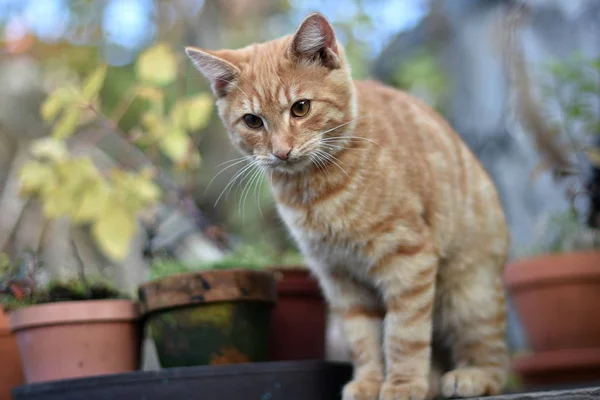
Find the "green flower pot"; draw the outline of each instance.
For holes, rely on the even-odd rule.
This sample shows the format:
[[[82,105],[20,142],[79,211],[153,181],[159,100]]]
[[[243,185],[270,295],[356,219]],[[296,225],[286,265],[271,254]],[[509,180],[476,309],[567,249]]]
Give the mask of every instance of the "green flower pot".
[[[192,273],[179,274],[147,282],[140,286],[138,291],[145,322],[149,327],[156,346],[161,365],[166,368],[183,366],[229,364],[267,361],[269,354],[269,335],[271,312],[276,302],[276,284],[273,274],[265,271],[239,270],[212,270]]]

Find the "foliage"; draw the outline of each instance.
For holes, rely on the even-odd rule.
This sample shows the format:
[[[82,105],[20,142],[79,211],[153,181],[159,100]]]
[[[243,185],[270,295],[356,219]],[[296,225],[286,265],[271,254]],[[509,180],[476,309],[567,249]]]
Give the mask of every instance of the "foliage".
[[[600,232],[596,229],[587,227],[581,223],[573,213],[569,212],[559,213],[551,216],[546,223],[539,227],[540,235],[534,235],[534,245],[527,249],[526,255],[538,255],[586,250],[600,248]]]
[[[74,279],[65,282],[51,281],[45,285],[41,285],[38,281],[37,274],[40,264],[34,252],[26,251],[17,262],[11,262],[6,254],[0,253],[0,305],[7,310],[12,310],[32,305],[63,301],[72,301],[127,298],[128,297],[101,278],[90,279],[81,273],[80,279]]]
[[[600,167],[600,151],[595,144],[600,134],[600,118],[598,106],[600,99],[600,58],[585,58],[577,53],[565,61],[549,63],[548,68],[551,77],[550,83],[544,86],[545,101],[549,105],[553,103],[559,110],[558,118],[554,118],[554,125],[558,128],[553,131],[555,135],[554,139],[560,142],[562,146],[570,151],[577,160],[578,173],[582,175],[589,164]]]
[[[600,100],[600,58],[589,59],[576,54],[565,61],[551,63],[547,69],[550,75],[550,83],[544,87],[544,98],[546,106],[554,105],[559,111],[557,116],[550,117],[553,127],[547,131],[549,146],[565,152],[565,157],[573,161],[573,169],[569,171],[562,171],[561,175],[566,185],[566,194],[571,206],[570,211],[560,214],[554,215],[543,228],[543,244],[535,245],[531,252],[538,254],[598,248],[600,244],[599,231],[582,223],[582,217],[576,206],[576,200],[582,195],[589,194],[589,185],[584,182],[590,165],[600,168],[600,150],[598,146],[600,138],[600,111],[598,107]],[[534,173],[539,173],[542,169],[538,168]],[[544,167],[558,167],[550,164]],[[541,151],[547,151],[542,147]]]
[[[420,97],[424,97],[426,101],[439,110],[441,109],[443,97],[447,90],[448,84],[446,77],[435,56],[432,52],[424,48],[418,50],[407,60],[401,64],[393,78],[393,85],[412,92]]]
[[[41,117],[51,128],[50,136],[35,140],[31,146],[32,159],[24,165],[20,173],[21,191],[23,195],[39,198],[43,206],[44,215],[48,218],[68,217],[74,224],[89,226],[99,248],[112,260],[122,260],[126,257],[130,242],[136,231],[136,219],[139,212],[153,206],[160,199],[161,191],[153,179],[155,173],[150,169],[130,172],[118,166],[106,172],[99,169],[89,156],[72,156],[68,148],[68,140],[81,125],[98,124],[101,135],[108,130],[118,133],[145,150],[156,149],[178,169],[197,168],[200,158],[192,140],[192,134],[205,128],[210,121],[213,105],[211,96],[207,93],[179,99],[170,106],[166,106],[167,93],[175,83],[178,72],[178,61],[171,49],[164,43],[159,43],[140,54],[135,66],[136,82],[123,93],[114,113],[109,117],[104,114],[99,95],[107,78],[107,65],[99,66],[81,82],[60,84],[45,99],[40,110]],[[140,117],[136,127],[126,134],[119,129],[120,119],[137,97],[147,102],[146,110]]]
[[[259,270],[271,267],[301,266],[303,262],[301,258],[297,253],[289,252],[281,254],[277,254],[251,246],[239,246],[235,251],[216,261],[209,262],[193,265],[186,265],[178,261],[170,259],[164,259],[155,261],[152,265],[151,274],[151,279],[155,279],[175,274],[189,272],[205,270],[248,269]]]

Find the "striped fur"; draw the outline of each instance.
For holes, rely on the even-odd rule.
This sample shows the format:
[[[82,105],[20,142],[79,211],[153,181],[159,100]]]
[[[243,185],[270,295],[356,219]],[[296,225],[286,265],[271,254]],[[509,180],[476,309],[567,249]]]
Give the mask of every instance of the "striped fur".
[[[494,187],[484,169],[446,122],[426,105],[407,94],[373,82],[352,81],[342,46],[336,41],[330,25],[320,14],[309,15],[294,35],[236,50],[209,51],[187,48],[188,55],[212,83],[222,121],[239,151],[254,158],[269,174],[278,210],[322,287],[331,307],[342,316],[355,363],[355,379],[344,388],[344,400],[377,400],[422,399],[439,391],[446,396],[465,397],[499,393],[506,380],[508,359],[505,341],[505,306],[501,277],[509,242],[504,215]],[[304,98],[312,101],[308,116],[296,119],[289,111],[293,103]],[[243,115],[249,113],[262,117],[265,126],[255,131],[244,125]],[[278,160],[272,153],[273,149],[290,149],[288,161]],[[437,359],[441,353],[450,355],[444,363]],[[221,70],[213,60],[222,59]],[[431,366],[442,365],[442,372]]]

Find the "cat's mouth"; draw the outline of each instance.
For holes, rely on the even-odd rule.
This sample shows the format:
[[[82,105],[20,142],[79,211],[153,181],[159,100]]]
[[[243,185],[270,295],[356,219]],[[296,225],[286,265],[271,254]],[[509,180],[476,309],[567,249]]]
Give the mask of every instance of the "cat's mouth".
[[[312,163],[309,157],[296,157],[285,160],[270,160],[267,165],[268,167],[273,169],[278,170],[285,172],[292,173],[300,172],[307,169]]]

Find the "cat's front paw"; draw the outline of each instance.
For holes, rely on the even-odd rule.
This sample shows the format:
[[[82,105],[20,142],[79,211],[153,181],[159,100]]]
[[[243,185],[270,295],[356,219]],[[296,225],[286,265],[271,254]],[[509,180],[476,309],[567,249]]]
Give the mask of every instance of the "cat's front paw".
[[[358,379],[350,382],[344,387],[343,392],[343,400],[378,400],[381,387],[381,382],[376,380]]]
[[[501,380],[501,376],[493,371],[489,371],[483,368],[461,368],[446,373],[442,378],[442,394],[446,397],[460,397],[464,398],[471,397],[477,397],[487,395],[495,395],[500,393],[502,388]]]
[[[429,385],[427,379],[420,379],[409,382],[404,382],[400,383],[391,381],[384,382],[381,389],[379,400],[424,400],[428,398]]]

